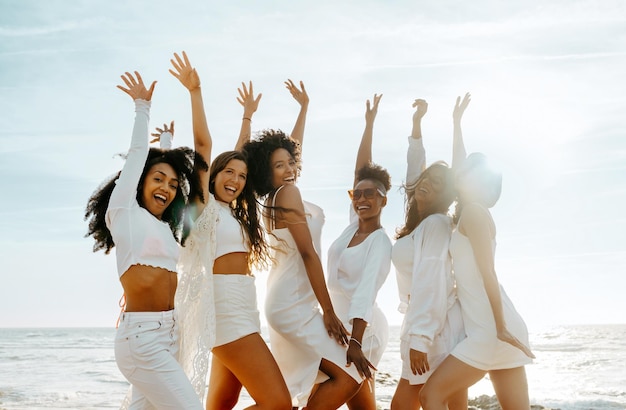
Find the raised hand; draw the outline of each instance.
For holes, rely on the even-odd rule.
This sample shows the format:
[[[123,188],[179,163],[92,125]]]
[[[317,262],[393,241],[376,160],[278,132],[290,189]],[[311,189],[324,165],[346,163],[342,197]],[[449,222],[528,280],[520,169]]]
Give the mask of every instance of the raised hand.
[[[329,336],[334,338],[340,344],[345,346],[349,341],[349,332],[345,328],[343,324],[333,311],[328,312],[324,312],[323,317],[325,326],[327,330]]]
[[[373,106],[372,107],[369,98],[366,102],[366,110],[365,115],[366,123],[373,123],[377,114],[378,106],[379,103],[381,98],[382,98],[382,94],[378,95],[374,94],[373,102]]]
[[[295,85],[291,79],[288,79],[285,83],[286,87],[289,91],[295,100],[299,103],[302,108],[307,108],[309,103],[309,97],[302,81],[300,81],[300,89]]]
[[[513,335],[505,328],[501,330],[498,330],[497,334],[497,338],[502,341],[506,342],[519,349],[525,354],[529,357],[534,359],[535,355],[532,352],[529,347],[528,347],[522,343]]]
[[[174,53],[175,59],[169,59],[176,71],[169,69],[169,72],[175,77],[190,91],[192,91],[200,87],[201,83],[200,82],[199,76],[195,68],[192,67],[186,54],[184,50],[182,53],[183,57],[182,59],[177,53]]]
[[[468,93],[466,93],[462,101],[460,96],[457,97],[455,106],[453,112],[453,120],[459,123],[461,119],[465,110],[469,104],[471,100],[471,95],[468,91]]]
[[[237,97],[237,101],[242,105],[244,109],[243,118],[250,120],[253,114],[257,110],[259,102],[262,96],[262,93],[259,93],[257,97],[254,97],[253,86],[251,80],[248,87],[243,81],[242,83],[242,87],[238,89],[239,97]]]
[[[153,81],[149,89],[146,88],[140,75],[137,71],[134,71],[135,76],[128,72],[125,72],[121,77],[123,81],[126,85],[126,87],[119,85],[116,87],[118,88],[130,96],[133,100],[140,99],[150,101],[157,81]]]
[[[350,339],[349,346],[346,355],[347,362],[345,366],[349,366],[353,362],[359,374],[363,377],[367,379],[372,379],[373,377],[372,370],[377,371],[377,370],[369,360],[367,359],[362,351],[360,344],[354,339]]]
[[[168,132],[172,135],[172,139],[174,135],[174,121],[172,120],[169,127],[168,126],[168,125],[164,123],[162,128],[157,127],[156,129],[157,133],[151,133],[151,135],[155,138],[150,141],[150,143],[152,143],[160,141],[161,135],[166,132]]]
[[[416,110],[413,116],[413,122],[421,120],[423,116],[427,113],[428,107],[428,103],[423,99],[415,99],[413,105],[412,103],[412,107],[416,108]]]

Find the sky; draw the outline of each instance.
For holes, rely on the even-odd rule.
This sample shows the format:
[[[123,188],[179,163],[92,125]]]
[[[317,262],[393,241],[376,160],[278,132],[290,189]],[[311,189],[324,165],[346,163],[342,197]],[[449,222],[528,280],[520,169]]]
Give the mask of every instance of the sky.
[[[532,331],[543,325],[626,323],[626,164],[626,3],[620,0],[436,1],[208,1],[0,0],[0,174],[4,183],[0,203],[0,327],[109,327],[115,325],[121,288],[113,254],[94,253],[83,216],[88,197],[104,179],[120,169],[123,162],[115,155],[127,151],[134,117],[132,101],[115,87],[124,71],[138,70],[146,81],[158,80],[152,103],[151,128],[176,120],[175,145],[192,145],[189,94],[168,71],[173,53],[185,50],[201,77],[207,118],[214,141],[213,155],[234,147],[242,112],[235,89],[249,79],[263,96],[252,123],[253,131],[276,127],[290,132],[299,108],[283,85],[284,80],[304,81],[311,100],[307,119],[300,186],[304,198],[323,207],[326,217],[323,241],[323,254],[348,223],[348,196],[358,144],[364,127],[365,101],[376,93],[383,94],[374,130],[373,160],[388,169],[394,183],[382,221],[390,237],[403,220],[402,185],[413,100],[422,97],[430,104],[422,125],[428,162],[451,159],[452,111],[456,97],[470,91],[473,99],[462,120],[467,151],[484,151],[503,174],[503,195],[492,211],[498,228],[496,263],[497,276]],[[394,268],[377,299],[392,326],[401,324]],[[267,273],[256,274],[261,313]]]

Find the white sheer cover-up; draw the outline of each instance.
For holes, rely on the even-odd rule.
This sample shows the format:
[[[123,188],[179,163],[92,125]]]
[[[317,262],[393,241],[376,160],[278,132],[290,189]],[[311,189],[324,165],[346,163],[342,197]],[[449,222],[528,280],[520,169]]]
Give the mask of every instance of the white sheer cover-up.
[[[185,245],[181,250],[181,254],[178,265],[178,274],[179,280],[175,298],[175,304],[179,319],[180,345],[179,361],[198,395],[203,400],[205,395],[209,365],[209,354],[215,343],[215,329],[216,323],[213,278],[213,264],[215,259],[216,243],[216,229],[219,213],[219,205],[212,194],[209,194],[207,203],[203,211],[196,220],[186,241]]]

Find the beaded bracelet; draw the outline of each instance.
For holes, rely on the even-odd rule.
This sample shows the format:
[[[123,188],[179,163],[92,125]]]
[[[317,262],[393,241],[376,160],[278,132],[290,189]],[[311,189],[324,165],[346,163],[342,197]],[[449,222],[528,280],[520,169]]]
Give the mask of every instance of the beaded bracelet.
[[[352,337],[350,338],[350,342],[354,342],[360,347],[358,348],[362,348],[362,346],[360,342],[356,339]]]

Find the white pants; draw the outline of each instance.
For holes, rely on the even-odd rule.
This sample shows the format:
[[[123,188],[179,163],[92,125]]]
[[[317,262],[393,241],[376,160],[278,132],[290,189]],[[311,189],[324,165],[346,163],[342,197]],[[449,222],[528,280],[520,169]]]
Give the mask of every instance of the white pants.
[[[128,409],[193,409],[204,410],[200,400],[177,360],[178,352],[178,332],[176,326],[175,310],[163,312],[123,312],[116,337],[115,344],[115,352],[116,362],[121,372],[132,385],[132,398]]]

